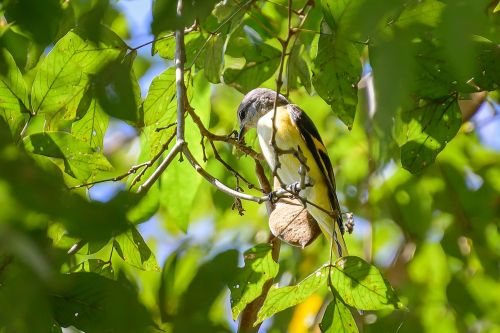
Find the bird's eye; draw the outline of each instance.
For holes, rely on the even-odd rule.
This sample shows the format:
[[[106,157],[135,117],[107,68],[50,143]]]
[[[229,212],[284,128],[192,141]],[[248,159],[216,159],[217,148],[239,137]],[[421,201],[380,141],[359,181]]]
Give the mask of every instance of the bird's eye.
[[[246,116],[247,110],[248,109],[244,108],[240,110],[239,113],[239,117],[240,121],[243,121],[244,120]]]

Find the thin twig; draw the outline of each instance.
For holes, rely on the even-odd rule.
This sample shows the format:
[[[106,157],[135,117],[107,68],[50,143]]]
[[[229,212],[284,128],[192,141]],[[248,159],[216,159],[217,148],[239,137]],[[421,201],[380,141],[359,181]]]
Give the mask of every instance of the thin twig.
[[[163,145],[159,152],[150,160],[146,163],[146,168],[142,169],[132,181],[129,186],[129,190],[133,188],[140,180],[147,170],[150,167],[159,159],[168,148],[171,142],[174,138],[176,133],[174,132],[170,137]]]
[[[116,182],[121,180],[127,177],[132,174],[136,173],[139,169],[146,167],[150,161],[142,163],[133,166],[125,173],[121,175],[115,177],[104,179],[99,180],[82,184],[80,184],[69,188],[67,189],[72,190],[84,187],[92,186],[101,183],[108,182],[113,181],[111,182]]]
[[[130,50],[135,51],[141,48],[159,41],[170,38],[174,37],[175,33],[170,33],[170,34],[160,37],[159,37],[147,42],[135,47],[130,48]],[[198,25],[195,23],[190,27],[185,29],[184,32],[185,34],[189,34],[190,32],[195,31],[198,29]]]
[[[240,142],[235,138],[233,134],[225,135],[218,135],[211,132],[205,127],[200,117],[196,114],[192,108],[188,104],[187,111],[195,123],[197,125],[202,136],[206,137],[208,140],[213,141],[225,142],[230,144],[245,154],[251,157],[255,160],[263,160],[263,156],[255,151],[250,147],[246,146]]]
[[[223,22],[217,27],[215,31],[211,32],[209,37],[208,37],[195,55],[188,67],[189,68],[193,66],[203,50],[204,50],[208,43],[227,23],[232,20],[233,17],[237,14],[245,7],[255,0],[248,0],[244,5],[240,6]]]
[[[239,192],[229,187],[211,175],[205,170],[201,166],[196,160],[190,151],[186,144],[184,144],[183,151],[184,155],[189,162],[197,172],[207,180],[218,189],[223,192],[235,198],[252,201],[259,203],[269,200],[269,196],[258,197]]]
[[[214,154],[214,158],[218,161],[229,171],[233,174],[236,178],[241,180],[247,184],[248,188],[252,189],[253,188],[258,188],[257,186],[252,183],[232,167],[226,162],[224,161],[218,152],[213,141],[209,140],[209,142],[212,148],[212,150]],[[268,193],[270,192],[265,192],[261,189],[262,193]]]
[[[140,193],[148,190],[156,180],[160,177],[163,172],[177,155],[177,154],[181,153],[185,143],[184,139],[185,121],[185,107],[184,102],[186,99],[186,88],[184,82],[185,47],[184,42],[184,29],[175,30],[175,37],[176,43],[175,56],[177,103],[177,118],[176,139],[176,143],[167,156],[149,178],[138,188],[137,192]],[[182,17],[183,4],[182,0],[178,0],[177,7],[177,16]]]
[[[143,184],[138,187],[137,193],[146,192],[160,176],[163,172],[182,149],[182,148],[185,143],[184,141],[177,141],[172,149],[167,156],[158,167],[151,175]]]

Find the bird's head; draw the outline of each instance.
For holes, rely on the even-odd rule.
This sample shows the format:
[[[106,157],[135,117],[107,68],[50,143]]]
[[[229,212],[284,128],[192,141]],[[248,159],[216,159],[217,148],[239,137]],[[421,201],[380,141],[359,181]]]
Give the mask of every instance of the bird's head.
[[[238,140],[242,140],[244,135],[248,129],[255,128],[260,117],[266,114],[273,109],[276,96],[276,92],[270,89],[264,88],[257,88],[246,94],[238,108],[237,114],[240,126],[240,130],[238,136]],[[278,93],[277,106],[289,104],[289,101],[282,95]]]

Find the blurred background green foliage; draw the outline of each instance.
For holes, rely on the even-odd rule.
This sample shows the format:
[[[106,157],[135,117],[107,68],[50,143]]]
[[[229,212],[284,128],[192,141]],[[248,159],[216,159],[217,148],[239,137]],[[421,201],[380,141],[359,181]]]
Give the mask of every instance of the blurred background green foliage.
[[[176,159],[144,196],[134,192],[150,176],[161,158],[148,167],[130,168],[158,156],[175,131],[175,78],[173,29],[187,27],[186,44],[188,97],[196,113],[211,132],[224,135],[236,130],[236,109],[244,93],[260,85],[274,89],[282,51],[280,41],[288,38],[288,2],[284,1],[188,1],[184,17],[175,17],[176,1],[45,0],[1,0],[0,5],[0,332],[135,332],[163,330],[177,332],[232,332],[238,325],[232,320],[228,289],[243,262],[242,252],[268,238],[266,208],[243,201],[244,216],[239,215],[233,199],[213,188],[184,161]],[[297,29],[287,51],[282,92],[308,113],[319,129],[333,162],[341,207],[354,213],[356,228],[346,239],[350,253],[378,266],[408,309],[404,311],[370,311],[353,315],[361,332],[500,332],[500,125],[499,116],[500,46],[500,4],[490,0],[437,1],[294,0],[290,24]],[[255,195],[262,195],[224,167],[215,154],[256,185],[254,162],[227,143],[203,141],[196,123],[186,118],[186,140],[201,165],[222,182]],[[327,288],[320,288],[303,302],[264,321],[260,332],[315,332],[330,298]],[[281,285],[296,284],[327,261],[329,244],[321,237],[305,250],[282,245],[276,280]],[[257,141],[251,133],[246,142],[257,149]]]

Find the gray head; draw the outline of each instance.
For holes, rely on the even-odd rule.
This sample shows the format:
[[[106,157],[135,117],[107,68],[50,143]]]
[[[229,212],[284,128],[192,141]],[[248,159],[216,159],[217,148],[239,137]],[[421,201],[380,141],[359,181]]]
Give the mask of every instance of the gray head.
[[[276,96],[276,92],[270,89],[264,88],[256,88],[245,95],[238,109],[238,114],[237,114],[240,126],[240,131],[237,139],[241,141],[246,131],[251,128],[255,128],[260,117],[261,117],[273,109]],[[289,102],[283,95],[279,94],[277,101],[277,106],[287,105]]]

